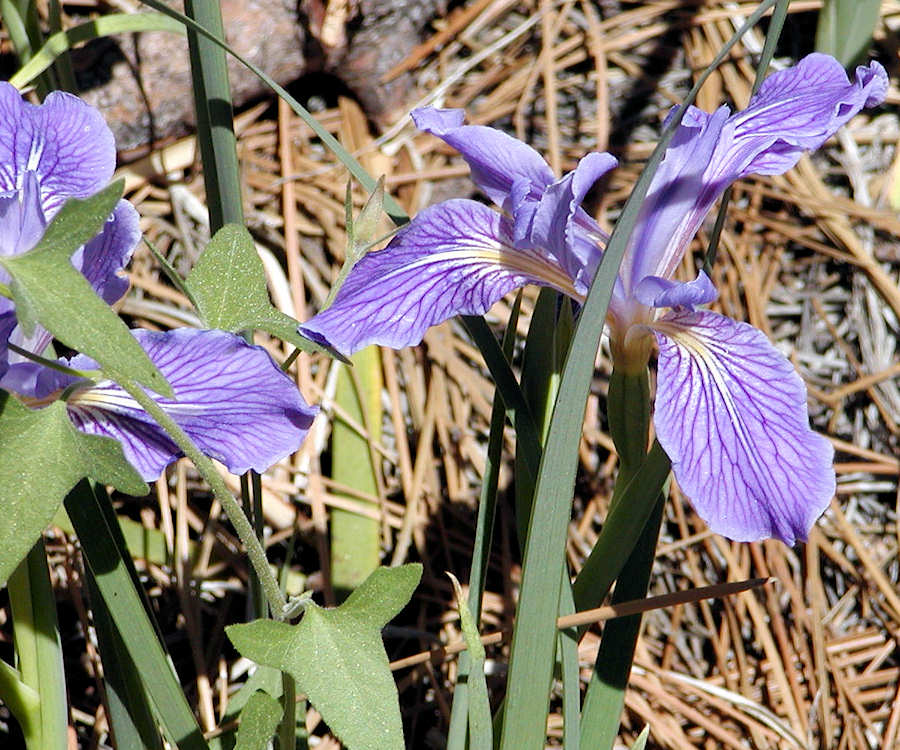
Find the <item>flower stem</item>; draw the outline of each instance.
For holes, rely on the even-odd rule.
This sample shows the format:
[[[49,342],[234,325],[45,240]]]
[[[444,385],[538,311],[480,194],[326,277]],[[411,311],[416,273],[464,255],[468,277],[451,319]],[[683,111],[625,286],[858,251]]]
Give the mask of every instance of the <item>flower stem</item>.
[[[126,379],[116,379],[119,384],[166,432],[192,462],[211,488],[216,498],[221,504],[246,550],[251,564],[262,586],[274,619],[282,621],[287,603],[269,566],[263,546],[254,534],[253,528],[238,502],[228,489],[212,461],[201,452],[189,437],[165,411],[142,389],[133,382]]]

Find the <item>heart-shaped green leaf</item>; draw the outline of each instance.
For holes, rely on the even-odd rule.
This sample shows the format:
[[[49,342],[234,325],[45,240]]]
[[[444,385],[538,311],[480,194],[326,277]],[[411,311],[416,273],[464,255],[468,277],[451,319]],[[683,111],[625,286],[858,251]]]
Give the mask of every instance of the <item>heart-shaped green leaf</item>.
[[[150,490],[123,456],[120,444],[111,439],[83,434],[76,429],[67,416],[64,403],[58,402],[39,410],[28,409],[12,396],[0,391],[0,505],[4,522],[0,526],[0,584],[5,583],[9,575],[29,551],[44,529],[52,520],[68,491],[83,477],[87,476],[133,495],[144,495]]]
[[[408,602],[421,577],[421,565],[411,564],[393,568],[379,568],[336,609],[324,609],[309,603],[300,623],[294,626],[269,620],[260,620],[227,628],[228,636],[241,654],[261,664],[275,667],[293,676],[299,691],[305,693],[331,729],[350,750],[403,750],[404,744],[398,696],[380,631]]]
[[[326,351],[324,348],[297,333],[298,322],[272,305],[268,294],[263,264],[256,251],[251,235],[244,227],[234,224],[227,224],[215,234],[206,247],[185,282],[188,291],[195,303],[206,326],[235,332],[255,329],[262,330],[299,348],[308,351]]]

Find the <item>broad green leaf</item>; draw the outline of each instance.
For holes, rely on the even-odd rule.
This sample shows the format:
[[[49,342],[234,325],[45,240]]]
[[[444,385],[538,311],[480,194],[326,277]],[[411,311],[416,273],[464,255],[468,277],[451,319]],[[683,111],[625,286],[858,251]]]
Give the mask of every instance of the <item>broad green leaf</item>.
[[[352,356],[353,368],[340,366],[334,400],[349,417],[370,430],[368,439],[340,418],[334,420],[332,428],[332,478],[342,486],[354,489],[377,498],[379,484],[377,470],[381,463],[373,464],[369,441],[380,443],[382,418],[382,367],[380,350],[370,345]],[[331,516],[331,580],[339,601],[364,581],[379,565],[381,550],[381,524],[377,518],[368,517],[349,509],[333,508]]]
[[[264,619],[227,628],[228,636],[241,654],[263,665],[271,666],[287,672],[295,678],[298,691],[305,694],[337,737],[351,750],[403,750],[404,744],[398,696],[381,635],[382,627],[406,605],[421,577],[422,565],[411,564],[393,568],[379,568],[337,608],[325,609],[309,603],[298,626]]]
[[[176,33],[184,33],[183,25],[171,18],[156,12],[145,13],[118,13],[102,16],[51,35],[37,53],[8,81],[20,90],[50,67],[58,57],[78,44],[119,33],[130,33],[152,31],[166,31]]]
[[[207,326],[234,332],[257,329],[265,331],[306,351],[326,351],[322,347],[297,333],[298,322],[280,311],[271,304],[266,286],[264,267],[257,253],[251,236],[244,227],[234,224],[227,224],[212,237],[185,282],[188,292],[196,303],[201,317]]]
[[[119,443],[112,439],[82,434],[70,422],[62,402],[56,402],[43,409],[31,410],[9,395],[0,391],[0,489],[0,500],[4,521],[0,526],[0,584],[5,583],[15,567],[27,554],[46,526],[50,523],[68,491],[83,477],[88,476],[133,495],[144,495],[150,490],[125,459]]]
[[[36,247],[21,255],[0,257],[0,262],[12,277],[11,287],[19,321],[28,330],[36,321],[66,345],[93,358],[114,380],[133,379],[162,395],[173,397],[171,388],[113,309],[95,293],[87,279],[71,265],[70,259],[76,250],[99,233],[122,194],[123,182],[117,181],[95,195],[83,200],[69,199],[48,226]]]
[[[819,15],[815,41],[816,50],[834,56],[846,67],[853,65],[863,57],[871,44],[874,30],[879,20],[881,0],[825,0]]]
[[[249,699],[241,715],[241,721],[237,732],[234,750],[262,750],[275,733],[282,714],[281,705],[277,700],[265,692],[257,691]]]

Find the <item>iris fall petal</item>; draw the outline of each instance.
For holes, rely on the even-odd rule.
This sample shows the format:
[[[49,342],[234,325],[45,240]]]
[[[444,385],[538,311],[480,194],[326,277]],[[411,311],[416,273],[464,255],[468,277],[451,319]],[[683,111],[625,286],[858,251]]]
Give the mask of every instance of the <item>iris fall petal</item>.
[[[653,326],[659,345],[658,379],[654,421],[658,439],[672,461],[673,472],[681,488],[713,531],[738,541],[753,541],[775,536],[788,544],[806,539],[813,522],[824,510],[834,493],[833,449],[828,441],[810,429],[807,415],[805,386],[793,367],[756,328],[709,311],[678,311],[667,314]]]
[[[164,332],[136,330],[132,333],[174,389],[177,400],[157,399],[160,405],[206,454],[224,463],[234,475],[253,469],[260,472],[298,449],[318,410],[306,404],[294,384],[261,347],[248,345],[238,336],[223,331],[186,329]],[[115,438],[122,444],[125,455],[146,481],[155,480],[170,462],[182,453],[153,420],[117,385],[106,382],[76,391],[67,403],[70,418],[81,431]],[[81,355],[71,362],[76,368],[90,366],[88,359]]]
[[[398,233],[384,250],[369,253],[356,264],[330,306],[302,325],[299,332],[349,355],[370,343],[399,348],[420,343],[426,329],[459,314],[474,315],[484,314],[494,303],[511,290],[530,283],[553,286],[575,297],[570,278],[552,257],[539,251],[517,248],[514,243],[512,222],[486,206],[471,200],[455,199],[422,210],[413,222]]]

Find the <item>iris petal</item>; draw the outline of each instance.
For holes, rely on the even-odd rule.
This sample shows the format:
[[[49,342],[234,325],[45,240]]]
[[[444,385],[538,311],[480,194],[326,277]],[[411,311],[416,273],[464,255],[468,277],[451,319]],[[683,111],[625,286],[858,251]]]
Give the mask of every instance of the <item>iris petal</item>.
[[[356,264],[337,294],[332,305],[302,325],[299,331],[348,355],[372,343],[399,348],[419,343],[427,328],[459,314],[477,315],[485,313],[494,303],[511,290],[530,283],[551,286],[573,297],[580,297],[569,277],[554,258],[539,251],[515,248],[512,222],[483,204],[460,199],[447,201],[424,210],[406,227],[398,233],[384,250],[369,253]]]
[[[834,492],[833,449],[827,440],[810,429],[806,409],[806,387],[791,365],[756,328],[709,311],[679,311],[666,315],[653,326],[659,345],[658,380],[654,421],[658,438],[670,459],[677,482],[712,530],[740,542],[775,537],[789,544],[806,539],[811,526],[827,506]]]
[[[43,211],[51,217],[68,197],[85,197],[97,192],[109,182],[115,166],[116,154],[113,136],[99,112],[76,97],[63,92],[51,92],[39,107],[24,101],[16,88],[5,82],[0,82],[0,191],[21,190],[26,172],[34,172],[40,185]]]
[[[877,62],[857,68],[853,82],[849,80],[842,66],[828,55],[810,54],[793,67],[770,75],[745,110],[729,116],[725,106],[712,115],[690,107],[653,179],[620,273],[629,294],[645,276],[671,277],[697,231],[720,194],[735,180],[753,174],[782,174],[794,165],[803,153],[819,147],[862,108],[876,105],[886,97],[887,74]]]
[[[462,109],[446,109],[422,108],[412,111],[412,117],[417,127],[442,139],[461,154],[470,167],[472,181],[496,204],[512,214],[513,208],[509,200],[513,184],[518,179],[530,184],[530,196],[537,201],[544,189],[554,181],[553,171],[537,151],[515,138],[499,130],[484,126],[463,125],[464,113]]]
[[[123,271],[141,237],[138,213],[128,201],[121,200],[99,234],[76,252],[72,259],[73,265],[81,271],[101,298],[109,304],[115,303],[127,292],[129,283]]]
[[[260,472],[298,449],[318,410],[305,404],[294,383],[282,372],[264,349],[249,345],[233,334],[213,330],[177,329],[169,332],[133,331],[135,337],[173,387],[178,400],[157,399],[160,405],[206,454],[224,463],[232,473],[239,474],[252,469]],[[117,385],[107,382],[76,391],[67,403],[71,420],[84,432],[112,437],[121,442],[125,455],[147,482],[157,479],[167,464],[182,454],[159,426]],[[81,355],[70,363],[82,369],[91,364]]]
[[[683,308],[692,309],[698,305],[707,304],[713,301],[718,297],[718,293],[707,274],[701,270],[695,280],[690,282],[683,282],[652,276],[645,277],[636,287],[634,293],[635,298],[643,305],[653,308]]]
[[[599,243],[603,233],[597,224],[580,206],[585,197],[596,181],[617,165],[617,159],[608,153],[595,152],[587,155],[581,159],[575,169],[547,187],[540,200],[531,222],[530,243],[535,247],[546,247],[559,259],[571,277],[575,279],[586,289],[591,281],[602,254]]]

